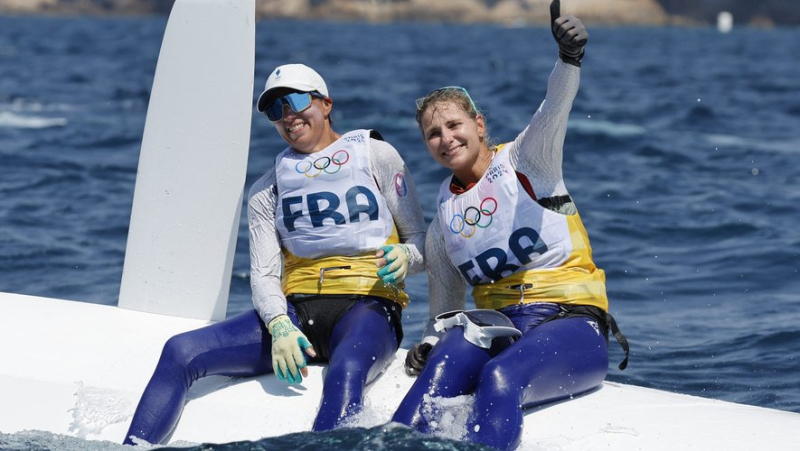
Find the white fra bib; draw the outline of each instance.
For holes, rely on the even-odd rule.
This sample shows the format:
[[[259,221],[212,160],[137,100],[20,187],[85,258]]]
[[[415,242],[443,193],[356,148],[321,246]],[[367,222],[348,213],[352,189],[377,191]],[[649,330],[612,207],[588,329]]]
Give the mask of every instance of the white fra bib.
[[[463,194],[453,194],[450,190],[450,176],[442,183],[438,199],[438,213],[449,257],[470,285],[491,283],[523,270],[561,267],[568,259],[572,250],[569,227],[566,216],[553,212],[542,207],[525,192],[508,160],[509,152],[498,151],[484,175],[473,187]]]
[[[377,249],[386,242],[393,229],[393,220],[385,201],[376,184],[370,169],[369,130],[356,130],[348,133],[323,150],[312,154],[301,154],[288,148],[276,157],[276,175],[278,189],[276,223],[282,246],[294,255],[305,258],[316,258],[335,255],[351,256]]]

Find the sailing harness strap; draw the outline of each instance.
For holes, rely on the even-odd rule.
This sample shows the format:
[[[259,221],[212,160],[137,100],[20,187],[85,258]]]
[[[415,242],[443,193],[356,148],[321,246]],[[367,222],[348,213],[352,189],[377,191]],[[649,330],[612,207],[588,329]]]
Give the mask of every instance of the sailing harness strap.
[[[611,314],[595,306],[579,305],[559,304],[560,312],[553,315],[543,321],[540,325],[546,322],[553,320],[570,317],[580,316],[593,318],[601,324],[607,339],[609,329],[622,348],[625,354],[625,358],[618,366],[619,370],[624,370],[627,366],[629,358],[629,344],[627,339],[619,328],[615,319]]]

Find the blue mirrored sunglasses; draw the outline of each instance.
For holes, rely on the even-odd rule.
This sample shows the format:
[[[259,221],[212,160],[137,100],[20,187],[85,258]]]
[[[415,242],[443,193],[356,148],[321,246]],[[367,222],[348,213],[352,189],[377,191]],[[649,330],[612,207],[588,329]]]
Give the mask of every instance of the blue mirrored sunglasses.
[[[287,94],[276,99],[266,106],[263,112],[271,122],[275,122],[280,121],[283,117],[283,110],[284,105],[288,105],[294,113],[301,113],[311,106],[313,98],[326,98],[321,94],[315,91],[313,92],[297,92]]]
[[[427,95],[423,97],[416,100],[416,106],[417,110],[421,110],[426,100],[432,96],[436,95],[436,94],[450,91],[454,91],[463,93],[469,101],[471,107],[474,112],[479,112],[474,102],[465,87],[457,86],[445,86],[437,89],[431,92]]]

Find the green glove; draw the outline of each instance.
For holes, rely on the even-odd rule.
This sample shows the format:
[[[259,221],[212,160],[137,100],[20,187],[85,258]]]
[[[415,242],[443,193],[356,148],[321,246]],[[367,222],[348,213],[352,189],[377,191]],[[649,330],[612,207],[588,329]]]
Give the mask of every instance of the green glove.
[[[286,314],[277,316],[266,325],[272,338],[272,367],[278,378],[291,384],[301,383],[303,376],[308,376],[307,364],[303,351],[313,358],[316,353],[305,335],[293,324]]]
[[[376,256],[385,260],[385,262],[379,260],[378,265],[379,269],[377,275],[383,279],[384,283],[391,284],[400,284],[405,278],[408,270],[408,266],[410,258],[410,252],[406,246],[401,244],[395,245],[387,245],[380,248],[376,254]]]

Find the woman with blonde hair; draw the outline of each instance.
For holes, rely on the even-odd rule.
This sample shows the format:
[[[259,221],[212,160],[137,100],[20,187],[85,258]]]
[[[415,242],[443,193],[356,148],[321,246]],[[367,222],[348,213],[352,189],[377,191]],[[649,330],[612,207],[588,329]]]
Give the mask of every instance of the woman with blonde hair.
[[[442,184],[437,199],[437,214],[429,228],[426,242],[429,283],[430,320],[421,343],[410,350],[406,360],[407,373],[419,376],[392,419],[425,432],[434,431],[438,416],[435,398],[475,394],[465,439],[500,449],[513,449],[520,443],[523,421],[522,408],[574,396],[598,386],[606,376],[608,363],[607,326],[624,342],[608,312],[604,272],[595,266],[587,233],[561,176],[562,149],[570,110],[578,88],[581,61],[588,36],[582,22],[574,16],[561,16],[559,1],[551,3],[552,29],[561,54],[550,76],[546,97],[526,128],[511,142],[493,147],[488,141],[485,120],[465,88],[453,86],[437,89],[418,101],[416,118],[432,159],[453,172]],[[465,311],[465,286],[470,286],[478,310]]]

